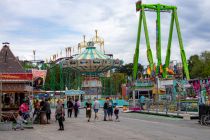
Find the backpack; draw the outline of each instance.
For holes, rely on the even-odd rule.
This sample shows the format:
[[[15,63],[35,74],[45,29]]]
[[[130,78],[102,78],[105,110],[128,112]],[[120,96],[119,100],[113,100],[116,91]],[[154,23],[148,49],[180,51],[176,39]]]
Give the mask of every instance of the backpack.
[[[74,107],[76,109],[78,109],[80,105],[78,102],[75,102]]]

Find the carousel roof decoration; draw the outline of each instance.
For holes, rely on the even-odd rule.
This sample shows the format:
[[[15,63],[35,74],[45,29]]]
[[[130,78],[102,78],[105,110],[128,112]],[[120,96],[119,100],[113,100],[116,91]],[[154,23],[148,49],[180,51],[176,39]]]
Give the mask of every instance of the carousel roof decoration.
[[[108,59],[108,56],[105,55],[101,52],[96,49],[96,47],[94,47],[94,42],[88,42],[87,45],[86,50],[82,53],[80,54],[76,57],[74,58],[78,60],[85,59]]]
[[[87,42],[85,40],[85,34],[83,37],[83,41],[79,43],[78,44],[78,52],[81,53],[82,48],[86,48],[87,46]]]
[[[95,36],[91,39],[95,44],[99,44],[100,48],[100,51],[103,51],[105,54],[104,45],[104,39],[98,36],[98,32],[99,31],[95,30],[96,36]]]
[[[79,71],[82,73],[99,73],[106,72],[112,68],[121,66],[123,62],[122,61],[118,59],[114,59],[109,56],[110,55],[104,54],[104,40],[100,37],[97,34],[97,29],[96,31],[96,36],[91,39],[91,41],[87,42],[85,40],[85,35],[83,42],[79,43],[78,47],[80,52],[79,54],[71,59],[65,60],[62,62],[64,68],[68,67],[73,69],[74,70]],[[99,44],[101,51],[96,49],[95,44]],[[81,51],[84,47],[85,49],[82,53]]]
[[[66,53],[66,57],[70,57],[71,55],[71,53],[72,47],[67,47],[66,49],[65,47]]]

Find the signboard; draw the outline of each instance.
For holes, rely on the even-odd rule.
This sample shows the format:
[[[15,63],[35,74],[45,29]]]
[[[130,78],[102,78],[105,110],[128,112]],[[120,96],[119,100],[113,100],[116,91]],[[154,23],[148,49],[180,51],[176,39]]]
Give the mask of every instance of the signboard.
[[[165,89],[165,86],[169,86],[173,85],[173,80],[159,80],[158,86],[160,87],[158,88]]]
[[[47,74],[47,70],[40,70],[32,69],[33,79],[40,77],[43,78],[44,82],[45,81],[46,75]]]
[[[1,74],[0,75],[0,79],[3,80],[32,80],[33,76],[32,73],[3,73]]]
[[[150,88],[154,86],[153,82],[151,81],[139,81],[135,82],[135,87],[138,88]]]
[[[85,78],[85,79],[82,84],[82,87],[102,87],[102,85],[101,81],[97,78],[90,78],[92,79],[88,78]]]

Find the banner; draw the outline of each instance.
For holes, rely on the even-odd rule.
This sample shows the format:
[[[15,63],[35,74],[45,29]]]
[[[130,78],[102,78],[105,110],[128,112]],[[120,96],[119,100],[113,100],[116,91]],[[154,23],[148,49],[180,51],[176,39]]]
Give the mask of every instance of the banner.
[[[33,79],[35,79],[39,77],[43,78],[44,82],[46,77],[47,71],[48,70],[40,70],[32,69]]]
[[[32,80],[33,76],[32,73],[0,73],[0,80]]]

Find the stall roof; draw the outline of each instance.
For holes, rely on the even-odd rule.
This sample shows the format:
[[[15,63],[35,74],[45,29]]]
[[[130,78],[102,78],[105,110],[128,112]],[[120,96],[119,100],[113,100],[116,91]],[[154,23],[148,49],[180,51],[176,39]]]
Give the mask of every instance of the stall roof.
[[[0,51],[0,73],[25,73],[24,69],[20,63],[20,62],[14,55],[10,49],[8,44],[4,44],[1,50]]]
[[[66,90],[65,93],[65,95],[76,95],[85,94],[85,92],[80,90]]]

